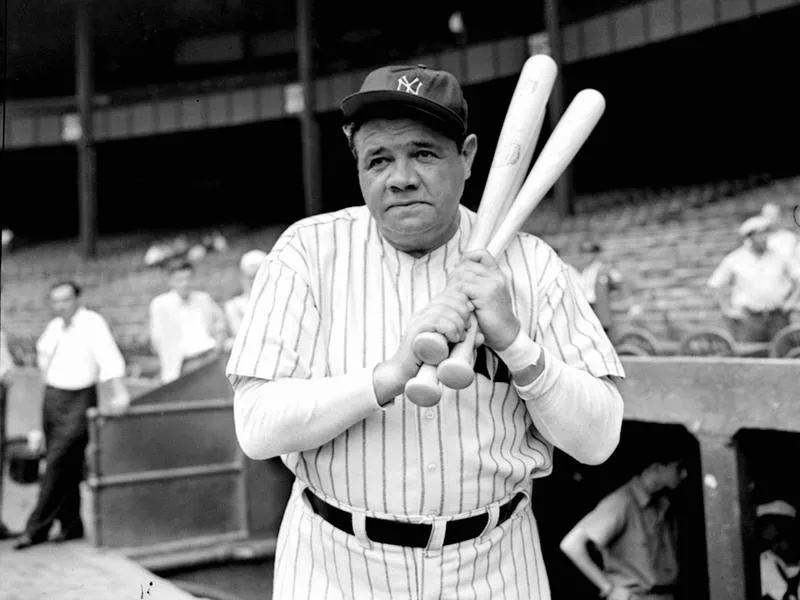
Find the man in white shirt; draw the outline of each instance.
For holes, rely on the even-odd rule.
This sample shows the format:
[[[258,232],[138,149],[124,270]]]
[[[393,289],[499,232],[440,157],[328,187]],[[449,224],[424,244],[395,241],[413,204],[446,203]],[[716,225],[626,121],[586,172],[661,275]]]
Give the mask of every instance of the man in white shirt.
[[[761,596],[763,600],[798,600],[800,584],[800,542],[798,535],[796,516],[796,509],[786,501],[779,499],[757,506],[757,525],[764,549],[760,556],[760,564]]]
[[[50,290],[50,303],[55,316],[37,342],[37,359],[45,386],[42,421],[46,445],[46,471],[41,480],[38,501],[15,548],[21,549],[47,541],[52,524],[59,520],[60,532],[54,541],[64,541],[83,537],[84,532],[80,514],[80,483],[83,473],[88,434],[87,409],[97,405],[97,383],[109,381],[114,391],[109,405],[113,412],[121,412],[127,409],[130,399],[124,383],[125,363],[105,320],[99,314],[80,306],[81,289],[76,283],[69,281],[55,284]]]
[[[800,298],[800,265],[769,247],[768,241],[772,225],[771,221],[760,214],[744,222],[738,231],[744,240],[742,246],[727,255],[710,278],[707,285],[714,291],[726,321],[735,339],[741,342],[768,342],[790,322],[790,314]]]
[[[187,261],[180,261],[170,266],[169,283],[171,291],[160,295],[153,299],[150,305],[150,330],[151,342],[160,359],[162,383],[168,383],[214,359],[224,343],[226,327],[224,313],[208,293],[193,289],[194,267]]]
[[[228,326],[229,334],[234,338],[238,334],[244,315],[249,295],[252,288],[253,282],[260,266],[268,255],[262,250],[255,249],[247,252],[240,258],[240,265],[242,293],[231,299],[226,302],[224,308]]]

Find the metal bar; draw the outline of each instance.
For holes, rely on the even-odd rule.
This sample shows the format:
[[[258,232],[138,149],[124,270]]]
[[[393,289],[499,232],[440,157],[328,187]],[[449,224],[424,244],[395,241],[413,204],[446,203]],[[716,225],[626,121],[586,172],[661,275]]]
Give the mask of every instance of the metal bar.
[[[739,490],[736,455],[728,436],[712,436],[704,435],[699,437],[703,479],[706,543],[710,596],[711,600],[745,600],[744,569]]]
[[[249,490],[247,467],[247,458],[238,446],[238,463],[240,468],[239,491],[241,499],[238,506],[241,526],[246,531],[249,537],[250,531],[249,515],[250,510],[248,494]]]
[[[147,555],[170,554],[174,552],[196,550],[210,548],[220,544],[227,543],[240,542],[246,539],[244,531],[233,531],[217,534],[187,538],[180,540],[165,542],[143,546],[114,548],[114,551],[131,558]]]
[[[182,547],[175,543],[169,543],[169,548],[163,549],[168,544],[124,550],[122,553],[135,560],[142,567],[156,573],[171,570],[190,568],[217,563],[228,563],[240,561],[249,561],[274,558],[277,542],[276,536],[262,540],[254,540],[204,539],[204,543],[195,547],[192,539],[188,540],[189,547]]]
[[[241,473],[241,463],[229,463],[176,468],[105,476],[95,478],[88,483],[94,489],[143,483],[180,479],[185,479],[229,473]]]
[[[313,0],[296,0],[298,52],[298,66],[300,81],[303,91],[303,109],[300,117],[302,136],[302,160],[305,216],[310,216],[322,212],[321,199],[321,171],[319,133],[319,125],[315,118],[316,100],[316,88],[313,71],[313,26],[312,22]]]
[[[90,411],[89,416],[90,419],[104,420],[125,419],[132,417],[137,417],[213,410],[230,409],[233,407],[233,401],[226,399],[213,400],[189,401],[159,404],[143,405],[132,405],[125,413],[117,414],[102,412],[98,410]]]
[[[100,547],[102,543],[101,501],[100,492],[95,484],[102,475],[102,468],[100,447],[102,426],[96,417],[98,408],[92,407],[87,412],[89,436],[90,473],[87,481],[90,491],[90,500],[93,525],[90,529],[90,541],[96,547]]]
[[[76,145],[78,156],[78,188],[80,203],[80,238],[82,250],[86,257],[96,256],[97,234],[97,210],[95,156],[93,137],[92,101],[93,93],[93,77],[92,68],[93,46],[90,8],[88,0],[80,0],[75,5],[75,44],[76,48],[75,65],[76,75],[75,90],[81,133]]]
[[[558,0],[544,0],[544,15],[551,56],[558,67],[559,75],[556,79],[551,92],[548,105],[551,126],[551,130],[556,126],[564,111],[564,102],[563,45],[559,14]],[[569,165],[556,182],[554,188],[556,200],[559,212],[562,217],[576,214],[573,199],[573,182],[572,169]]]

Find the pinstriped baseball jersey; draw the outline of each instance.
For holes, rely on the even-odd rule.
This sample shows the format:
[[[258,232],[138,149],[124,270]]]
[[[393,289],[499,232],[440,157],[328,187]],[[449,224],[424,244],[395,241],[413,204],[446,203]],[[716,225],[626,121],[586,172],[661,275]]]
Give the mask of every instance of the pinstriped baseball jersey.
[[[399,251],[380,236],[367,208],[362,206],[305,219],[288,228],[275,245],[256,277],[241,331],[233,348],[227,371],[235,387],[239,376],[270,380],[287,377],[320,378],[376,365],[395,352],[412,315],[445,287],[447,274],[457,265],[469,238],[476,214],[461,206],[459,230],[446,244],[418,259]],[[400,399],[388,408],[352,426],[333,440],[315,449],[288,454],[281,458],[299,479],[332,505],[369,511],[374,516],[421,515],[452,515],[479,509],[524,487],[531,477],[547,475],[552,467],[552,445],[538,433],[526,408],[508,381],[490,377],[499,371],[495,354],[485,353],[488,363],[469,388],[460,391],[444,390],[441,403],[428,409]],[[624,376],[623,369],[609,340],[555,252],[535,236],[519,233],[498,261],[508,278],[516,314],[527,334],[565,362],[599,376]]]

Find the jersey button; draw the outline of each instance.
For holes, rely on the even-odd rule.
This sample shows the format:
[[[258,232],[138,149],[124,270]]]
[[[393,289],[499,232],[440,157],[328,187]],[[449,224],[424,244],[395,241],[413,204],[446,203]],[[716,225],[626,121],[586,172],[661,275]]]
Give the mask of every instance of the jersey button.
[[[427,469],[432,472],[436,470],[437,469],[437,465],[434,463],[429,463]]]
[[[426,411],[425,415],[428,420],[433,420],[435,417],[435,412],[431,409],[430,409]]]

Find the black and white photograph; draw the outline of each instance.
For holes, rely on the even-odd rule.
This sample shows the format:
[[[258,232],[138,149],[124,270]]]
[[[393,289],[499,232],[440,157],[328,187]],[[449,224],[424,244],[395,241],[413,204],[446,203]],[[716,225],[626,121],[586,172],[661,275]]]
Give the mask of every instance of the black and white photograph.
[[[356,0],[0,0],[0,600],[800,600],[800,9],[800,0],[407,0],[390,4]]]

